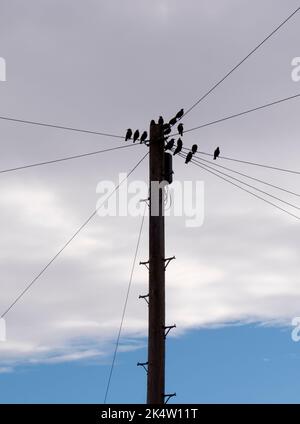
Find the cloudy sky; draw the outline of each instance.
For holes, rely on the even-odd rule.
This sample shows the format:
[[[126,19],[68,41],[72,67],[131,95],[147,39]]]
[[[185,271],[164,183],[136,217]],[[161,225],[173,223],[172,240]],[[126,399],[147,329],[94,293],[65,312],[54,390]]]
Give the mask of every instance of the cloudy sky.
[[[59,0],[0,0],[0,56],[6,59],[8,81],[0,83],[0,116],[50,123],[122,135],[128,127],[148,129],[150,120],[162,115],[169,119],[182,107],[188,108],[294,10],[298,5],[297,0],[200,0],[126,0]],[[167,321],[178,326],[173,335],[177,343],[186,343],[190,334],[197,335],[232,325],[247,329],[252,324],[278,328],[289,326],[293,317],[300,315],[299,261],[298,257],[299,221],[193,165],[187,166],[179,156],[174,162],[175,180],[180,181],[205,181],[204,205],[205,217],[202,227],[187,228],[186,217],[168,217],[166,253],[178,259],[170,264],[167,275]],[[73,364],[95,364],[103,370],[103,378],[98,384],[101,393],[118,329],[141,219],[141,217],[96,217],[80,234],[29,291],[6,315],[7,341],[0,344],[0,372],[16,385],[22,377],[19,370],[40,370],[46,374],[51,367]],[[95,209],[99,196],[96,192],[97,184],[103,180],[118,181],[119,173],[129,171],[147,151],[145,145],[62,163],[0,174],[0,244],[1,288],[0,307],[3,312]],[[291,80],[291,60],[299,55],[299,13],[182,121],[186,129],[282,98],[300,93],[300,84]],[[186,134],[183,142],[187,148],[196,142],[202,151],[211,153],[219,145],[224,156],[299,170],[299,99]],[[1,140],[0,170],[23,165],[123,145],[116,139],[0,120]],[[121,351],[143,352],[147,327],[147,307],[137,299],[139,294],[147,294],[147,270],[137,266],[125,320]],[[220,164],[299,193],[299,176],[220,160]],[[296,205],[300,203],[296,197],[256,183],[257,187]],[[145,160],[128,181],[148,181],[148,168]],[[138,260],[147,260],[147,225],[145,225]],[[273,202],[300,216],[299,210],[268,198]],[[206,368],[213,374],[213,366],[207,354]],[[38,387],[30,399],[38,401]],[[119,369],[117,365],[114,378],[117,385]],[[14,402],[14,392],[4,400]],[[77,401],[97,401],[94,397],[83,399]],[[283,360],[281,368],[283,374],[287,365]],[[133,384],[129,391],[135,400]],[[194,352],[200,345],[191,343]],[[285,341],[291,343],[288,331]]]

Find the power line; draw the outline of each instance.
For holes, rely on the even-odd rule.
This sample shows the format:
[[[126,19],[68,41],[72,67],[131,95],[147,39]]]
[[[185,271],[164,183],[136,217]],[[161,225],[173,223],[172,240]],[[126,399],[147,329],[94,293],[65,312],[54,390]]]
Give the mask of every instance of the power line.
[[[231,181],[225,178],[206,168],[206,166],[200,165],[196,163],[192,159],[192,163],[202,169],[210,173],[223,180],[249,194],[280,210],[295,218],[300,220],[300,217],[275,204],[264,198],[250,191]],[[181,157],[185,157],[182,154]]]
[[[77,128],[47,123],[36,121],[32,121],[20,119],[9,117],[4,116],[0,116],[0,120],[2,120],[20,123],[39,126],[60,129],[64,130],[77,132],[82,133],[92,134],[102,136],[116,138],[120,139],[124,139],[124,136],[117,135],[109,133],[82,129]]]
[[[243,59],[233,68],[219,81],[207,92],[190,107],[183,115],[181,119],[187,115],[192,110],[202,101],[224,81],[255,52],[267,41],[277,32],[300,10],[300,7],[299,7],[292,13],[277,27],[260,43]],[[2,120],[27,124],[53,128],[65,130],[91,134],[109,137],[123,139],[124,136],[103,132],[76,128],[74,127],[65,126],[54,124],[46,123],[38,121],[33,121],[15,118],[4,116],[0,116],[0,120]]]
[[[277,27],[261,42],[244,58],[235,66],[220,80],[208,91],[199,99],[187,110],[183,116],[185,116],[189,113],[212,92],[223,82],[237,69],[253,54],[266,42],[285,25],[300,9],[300,7],[299,7],[292,13]]]
[[[239,159],[222,156],[219,156],[219,159],[222,159],[230,161],[234,161],[234,162],[246,164],[265,168],[284,172],[293,174],[300,175],[300,171],[297,171],[284,168],[263,164],[258,163]],[[215,155],[205,152],[199,151],[198,154],[200,154],[212,157]],[[185,150],[189,150],[190,149],[182,148]],[[196,156],[194,157],[198,158],[200,157]]]
[[[2,313],[1,318],[3,318],[13,307],[25,294],[33,285],[44,273],[50,266],[59,256],[69,245],[75,238],[86,226],[95,216],[100,208],[103,206],[104,202],[102,202],[90,216],[77,230],[58,252],[47,264],[39,273],[25,288],[16,298],[4,312]],[[128,178],[138,167],[143,161],[149,153],[148,151],[129,172],[126,176],[115,188],[105,200],[106,202],[111,197]]]
[[[195,163],[200,164],[208,168],[208,169],[212,169],[216,172],[229,178],[239,182],[240,183],[251,188],[268,196],[287,205],[296,209],[300,210],[300,207],[297,206],[292,204],[292,203],[286,201],[279,198],[278,197],[268,193],[265,191],[255,187],[252,185],[242,181],[234,177],[216,169],[217,168],[212,167],[208,165],[204,165],[203,163],[200,163],[196,160],[194,160]]]
[[[281,99],[250,109],[246,110],[242,112],[231,115],[212,121],[208,122],[184,131],[184,133],[186,133],[190,132],[210,126],[229,120],[238,117],[254,112],[260,110],[279,104],[296,98],[300,97],[300,94],[296,94],[296,95]]]
[[[135,146],[141,144],[129,144],[131,145],[120,146],[118,147],[101,150],[86,153],[77,155],[60,158],[48,161],[41,162],[27,165],[20,166],[18,167],[1,170],[0,169],[0,174],[25,169],[51,164],[57,163],[70,160],[86,157],[103,153],[113,151],[130,147]]]
[[[242,176],[258,182],[266,185],[284,192],[300,197],[300,194],[294,192],[283,188],[254,177],[248,175],[237,171],[232,169],[207,160],[200,158],[197,160],[199,161],[211,164],[215,166],[229,171]]]
[[[130,276],[127,290],[124,304],[123,309],[119,330],[118,332],[116,344],[113,357],[111,366],[108,380],[105,394],[104,399],[104,404],[106,404],[107,399],[110,386],[112,377],[113,371],[115,364],[117,353],[120,341],[121,334],[123,326],[126,311],[129,297],[130,291],[132,285],[133,275],[136,263],[142,232],[144,224],[146,207],[146,203],[145,202],[145,206],[141,224],[140,227],[139,233],[133,261]]]

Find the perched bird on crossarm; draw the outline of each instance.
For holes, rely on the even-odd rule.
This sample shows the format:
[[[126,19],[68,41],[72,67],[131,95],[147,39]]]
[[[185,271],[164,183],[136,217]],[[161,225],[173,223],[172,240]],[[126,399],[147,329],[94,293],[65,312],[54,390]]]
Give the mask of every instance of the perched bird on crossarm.
[[[144,143],[146,140],[148,135],[147,132],[148,131],[144,131],[140,139],[140,144]]]
[[[164,135],[169,135],[170,134],[172,130],[171,131],[171,127],[168,127],[168,128],[164,130]]]
[[[176,115],[176,119],[178,120],[182,118],[184,114],[184,109],[181,109]]]
[[[169,140],[165,147],[165,150],[170,150],[174,147],[175,139],[173,138],[170,140]]]
[[[191,161],[193,154],[192,152],[189,152],[186,157],[185,163],[187,164]]]
[[[178,132],[182,138],[183,135],[183,125],[184,124],[180,123],[177,128]]]
[[[214,153],[214,160],[215,160],[219,157],[220,153],[220,150],[218,146]]]
[[[174,155],[175,155],[181,152],[183,145],[183,143],[181,139],[179,138],[177,142],[177,146],[173,154]]]
[[[195,143],[192,147],[192,154],[196,154],[197,152],[198,147]]]
[[[130,129],[128,129],[126,133],[125,140],[126,141],[130,140],[132,136],[132,130]]]
[[[133,141],[134,143],[138,140],[139,136],[140,135],[139,130],[136,130],[133,137]]]
[[[162,116],[160,116],[158,122],[159,125],[163,125],[164,124],[164,120]]]

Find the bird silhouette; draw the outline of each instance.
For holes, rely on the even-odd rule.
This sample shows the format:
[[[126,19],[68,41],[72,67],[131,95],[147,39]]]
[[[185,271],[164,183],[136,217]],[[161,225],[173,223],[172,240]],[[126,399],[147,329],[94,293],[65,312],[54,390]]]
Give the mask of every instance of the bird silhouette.
[[[177,128],[178,132],[182,138],[183,135],[183,125],[184,124],[180,123]]]
[[[173,154],[174,155],[175,155],[181,152],[183,145],[183,143],[181,139],[179,138],[177,142],[177,146]]]
[[[138,139],[140,134],[139,131],[140,130],[137,130],[134,132],[133,140],[134,144]]]
[[[164,135],[169,135],[170,134],[172,130],[171,131],[171,127],[169,127],[164,130]]]
[[[144,131],[142,134],[141,138],[140,139],[140,144],[144,143],[147,138],[148,134],[147,135],[147,131]]]
[[[172,150],[173,146],[174,146],[175,140],[173,137],[171,140],[169,140],[165,147],[165,150]]]
[[[187,164],[191,161],[193,154],[192,152],[189,152],[186,157],[185,163]]]
[[[174,126],[175,125],[177,121],[176,117],[173,118],[169,121],[169,125]]]
[[[197,152],[198,147],[195,143],[192,147],[192,154],[196,154]]]
[[[178,120],[182,118],[184,114],[184,109],[181,109],[176,115],[176,120]]]
[[[220,153],[220,150],[218,146],[214,153],[214,160],[215,160],[219,157]]]
[[[126,141],[130,140],[132,136],[132,130],[130,129],[128,129],[126,133],[125,140]]]
[[[160,116],[158,122],[159,125],[163,125],[164,124],[164,120],[162,116]]]

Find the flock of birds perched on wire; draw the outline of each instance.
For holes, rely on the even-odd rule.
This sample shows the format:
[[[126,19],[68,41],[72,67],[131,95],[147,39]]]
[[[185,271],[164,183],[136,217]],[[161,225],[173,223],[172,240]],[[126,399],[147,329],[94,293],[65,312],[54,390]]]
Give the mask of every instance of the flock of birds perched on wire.
[[[173,151],[173,155],[179,154],[182,150],[183,146],[183,142],[181,138],[184,132],[184,125],[180,122],[177,127],[177,130],[180,137],[177,140],[176,146],[174,152],[175,138],[168,140],[172,130],[172,128],[184,115],[184,109],[181,109],[176,115],[175,117],[171,119],[168,123],[165,123],[163,118],[161,115],[158,120],[158,124],[162,126],[163,134],[164,134],[165,148],[166,152],[168,150]],[[132,139],[134,143],[139,140],[141,144],[146,143],[148,136],[147,131],[144,131],[140,137],[140,132],[138,129],[133,133],[132,129],[129,128],[126,133],[125,141],[128,141]],[[198,148],[197,144],[194,144],[189,152],[186,157],[185,162],[187,164],[191,161],[193,157],[197,152]],[[217,147],[214,152],[214,161],[218,158],[220,154],[220,149],[221,148]]]

